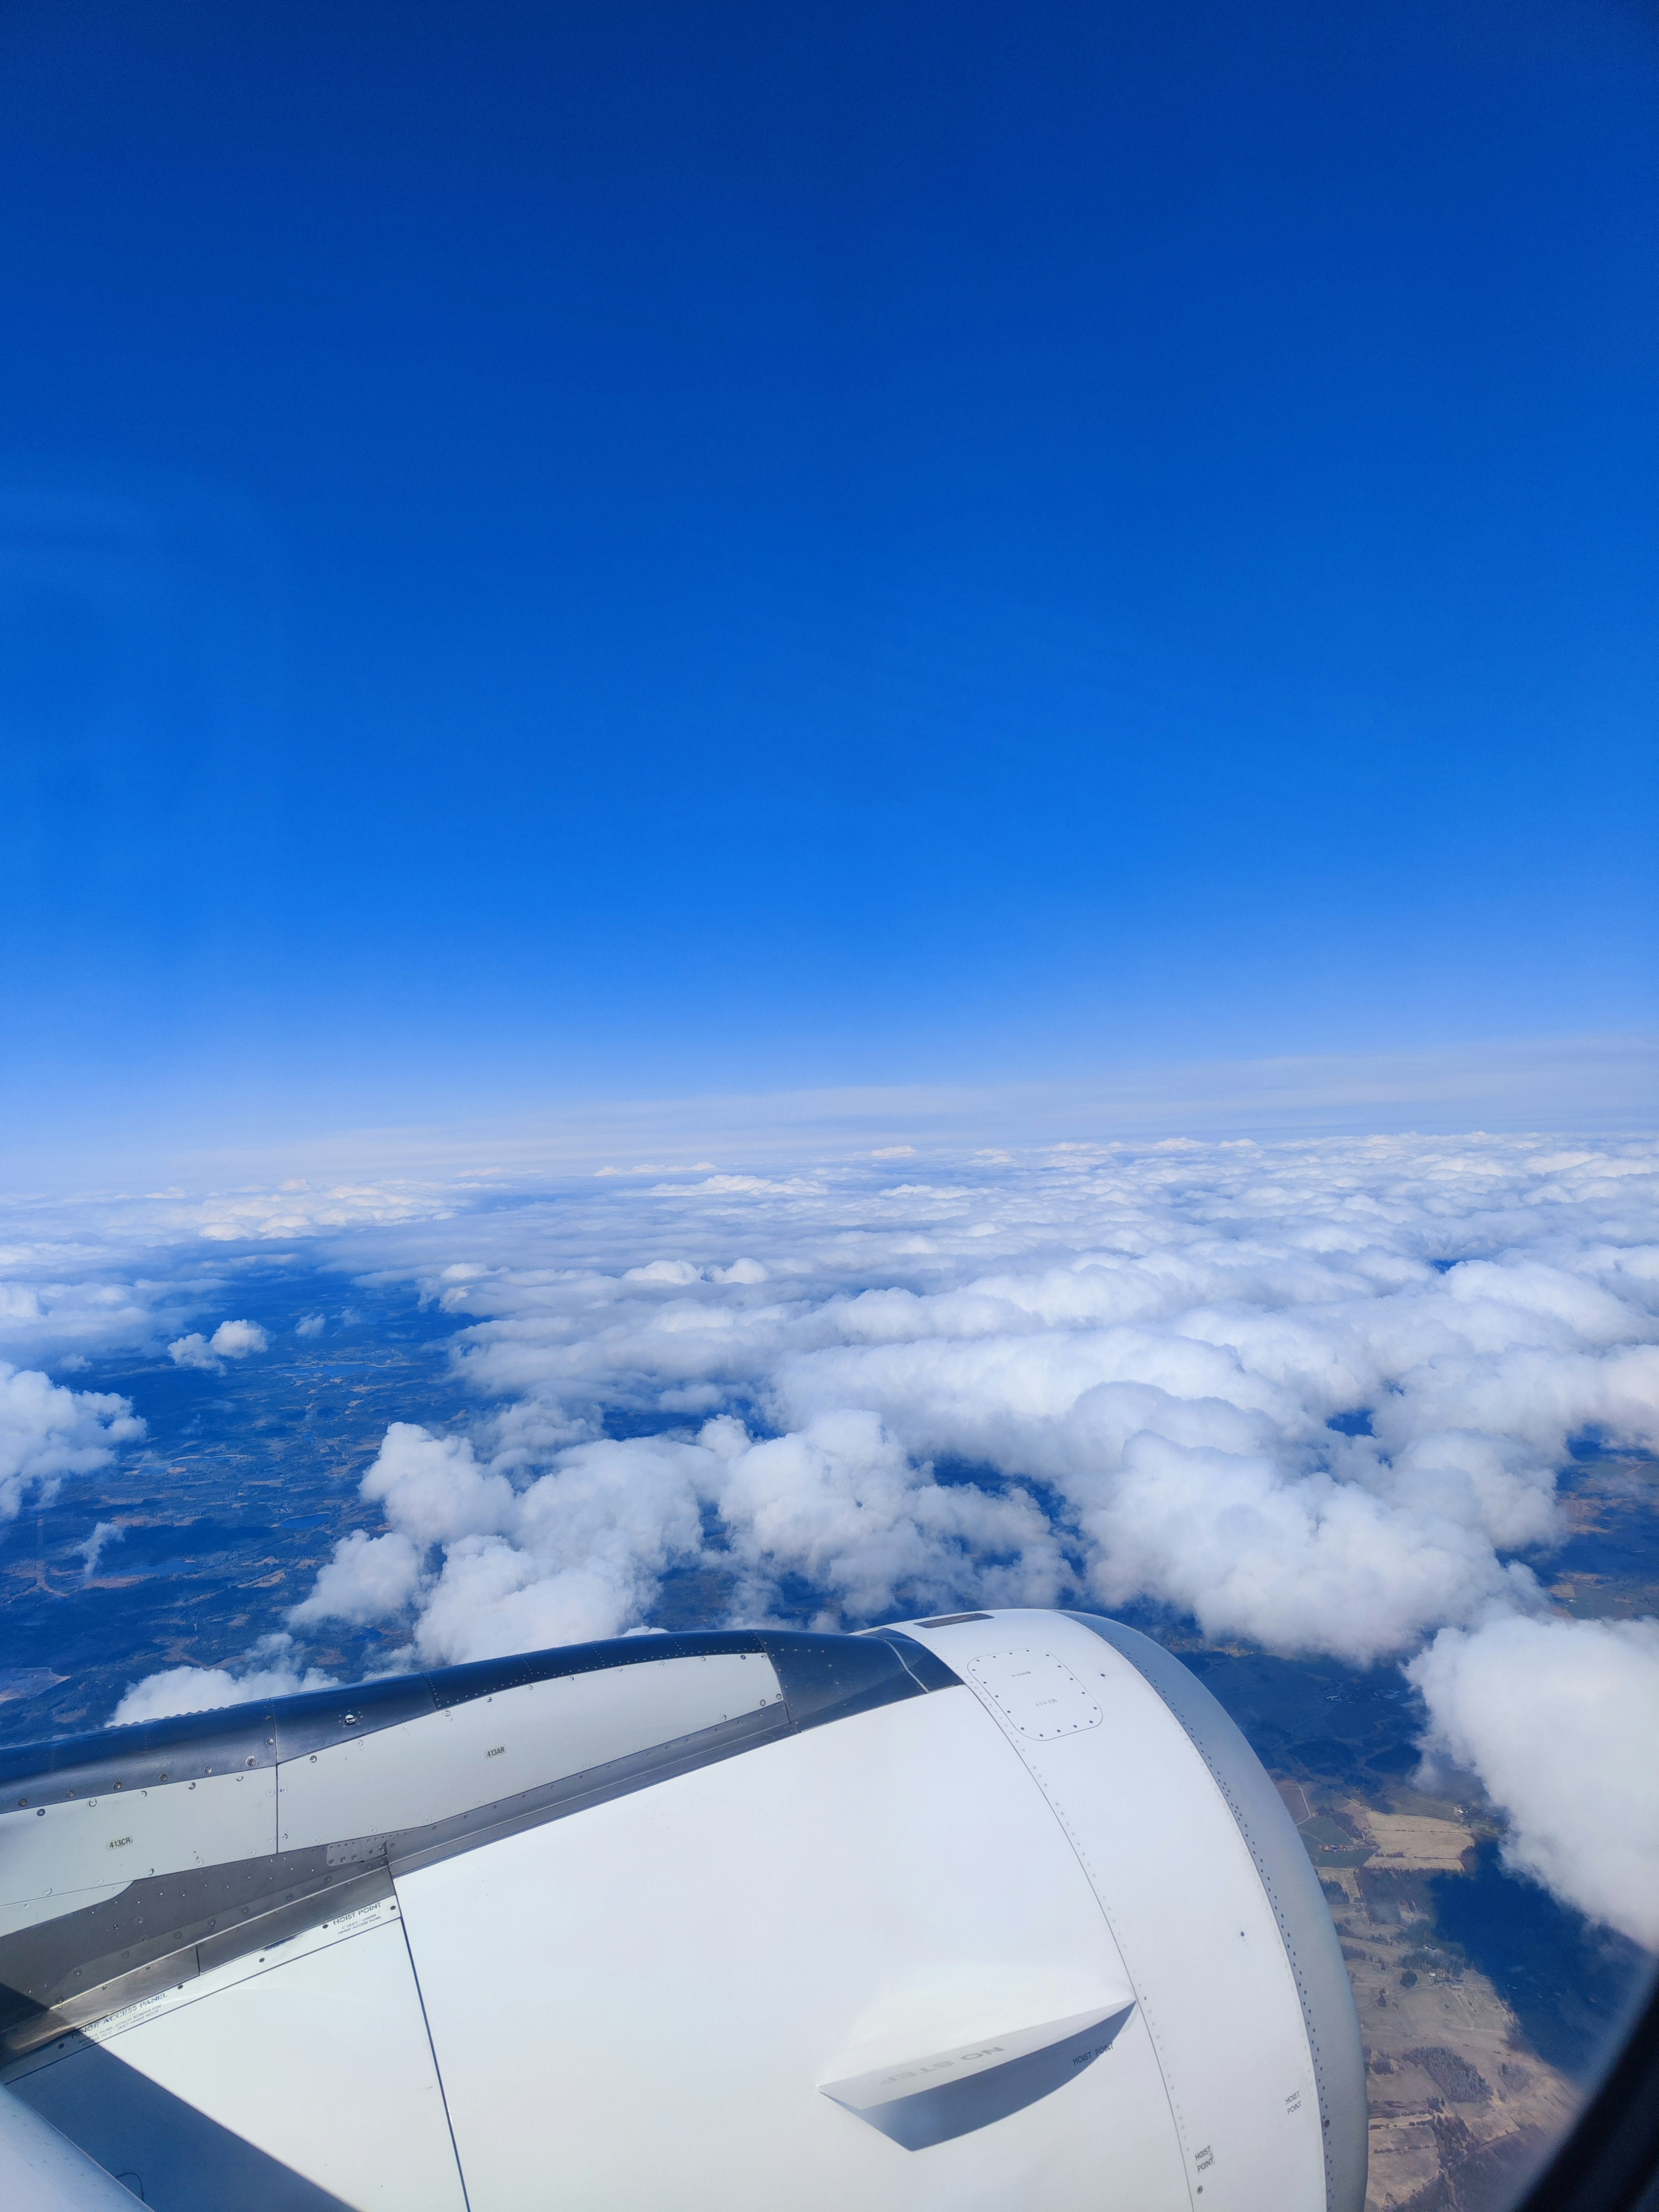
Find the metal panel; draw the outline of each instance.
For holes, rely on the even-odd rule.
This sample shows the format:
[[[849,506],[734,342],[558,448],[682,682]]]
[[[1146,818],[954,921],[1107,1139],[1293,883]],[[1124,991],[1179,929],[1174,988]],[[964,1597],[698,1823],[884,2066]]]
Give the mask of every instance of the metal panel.
[[[272,1706],[264,1702],[191,1713],[0,1751],[0,1805],[9,1810],[187,1781],[266,1766],[276,1763]]]
[[[398,1889],[474,2212],[544,2212],[549,2202],[680,2212],[1074,2212],[1077,2205],[1121,2205],[1125,2212],[1191,2212],[1186,2182],[1150,2041],[1133,2014],[1108,2053],[1030,2106],[914,2154],[818,2093],[818,2084],[864,2071],[919,2022],[938,2051],[1024,2020],[1081,2015],[1128,1984],[1109,1931],[1062,1832],[975,1698],[913,1696],[398,1879]]]
[[[1327,2212],[1327,2181],[1316,2081],[1302,2008],[1272,1904],[1240,1828],[1208,1765],[1142,1673],[1081,1622],[1051,1613],[1002,1611],[989,1622],[911,1632],[961,1670],[1047,1797],[1109,1919],[1158,2057],[1182,2146],[1197,2212]],[[1084,1683],[1104,1716],[1102,1726],[1044,1741],[1024,1733],[975,1678],[976,1659],[1023,1645],[1047,1650]]]
[[[437,1708],[430,1676],[414,1674],[297,1694],[275,1702],[272,1708],[272,1737],[276,1763],[294,1759],[331,1743],[354,1739],[434,1712]]]
[[[1231,1809],[1273,1903],[1304,2007],[1322,2109],[1331,2212],[1359,2212],[1366,2194],[1368,2109],[1364,2055],[1352,1989],[1331,1917],[1308,1856],[1277,1791],[1238,1728],[1197,1676],[1155,1641],[1101,1616],[1074,1616],[1127,1659],[1158,1692],[1204,1758]]]
[[[125,2182],[134,2196],[161,2212],[349,2212],[337,2199],[102,2050],[88,2046],[16,2083],[16,2093]]]
[[[0,2050],[11,2053],[31,2049],[52,2037],[64,2021],[80,2026],[126,2004],[138,1993],[191,1978],[234,1953],[258,1948],[274,1937],[277,1924],[288,1935],[336,1915],[344,1890],[364,1881],[367,1869],[330,1867],[325,1850],[227,1862],[132,1882],[114,1895],[0,1938]],[[388,1888],[383,1867],[378,1879]]]
[[[588,1811],[603,1803],[757,1748],[792,1732],[781,1700],[766,1706],[524,1792],[420,1827],[328,1846],[329,1858],[342,1865],[362,1857],[381,1857],[394,1875],[465,1853],[529,1828]]]
[[[1000,2035],[848,2082],[823,2085],[822,2093],[859,2113],[860,2118],[909,2151],[919,2150],[977,2131],[1054,2094],[1108,2052],[1129,2019],[1132,2005],[1125,2002],[1102,2015],[1092,2007],[1089,2014],[1014,2035]]]
[[[0,2201],[9,2212],[131,2212],[134,2195],[27,2105],[0,2087]]]
[[[214,1710],[0,1750],[0,1808],[16,1810],[269,1767],[433,1713],[534,1683],[693,1657],[770,1654],[802,1689],[798,1727],[830,1717],[831,1704],[846,1713],[891,1697],[948,1686],[950,1679],[915,1674],[915,1648],[901,1666],[862,1647],[853,1638],[785,1631],[726,1630],[607,1639]],[[904,1637],[882,1631],[882,1640],[896,1656],[906,1644]]]
[[[0,1901],[8,1903],[61,1894],[70,1909],[70,1893],[108,1887],[112,1875],[124,1881],[272,1852],[276,1838],[276,1775],[269,1767],[167,1785],[115,1792],[0,1814]],[[74,1905],[91,1901],[75,1896]]]
[[[188,1716],[191,1755],[210,1769],[228,1741],[244,1741],[252,1714],[274,1743],[315,1747],[278,1769],[290,1807],[331,1787],[335,1797],[289,1829],[319,1840],[274,1852],[276,1808],[239,1828],[223,1812],[263,1802],[271,1785],[269,1765],[153,1789],[114,1787],[110,1795],[20,1805],[10,1818],[20,1883],[27,1875],[30,1841],[64,1835],[135,1856],[136,1879],[0,1904],[0,2048],[14,2055],[40,2047],[67,2025],[86,2025],[216,1963],[326,1918],[338,1908],[340,1887],[371,1869],[423,1865],[748,1751],[780,1735],[957,1684],[949,1668],[916,1642],[892,1633],[871,1641],[774,1630],[623,1639],[291,1699],[213,1717],[217,1735]],[[67,1760],[79,1788],[91,1771],[82,1743],[35,1747],[29,1759],[50,1777]],[[32,1879],[58,1878],[58,1859],[37,1852]],[[544,1693],[526,1720],[526,1691]],[[95,1826],[105,1814],[117,1822],[112,1836]]]
[[[3,1956],[4,1940],[32,1928],[120,1895],[131,1886],[125,1882],[114,1882],[61,1894],[52,1889],[39,1897],[0,1904],[0,1956]]]
[[[793,1725],[798,1729],[817,1727],[935,1689],[956,1686],[949,1671],[930,1673],[930,1654],[903,1636],[855,1637],[818,1635],[803,1632],[767,1631],[762,1639],[782,1685]]]
[[[764,1638],[754,1630],[680,1632],[612,1638],[468,1662],[428,1674],[436,1705],[443,1707],[528,1684],[575,1674],[659,1662],[670,1658],[763,1651]]]
[[[12,2077],[15,2092],[106,2160],[150,2158],[146,2201],[171,2209],[198,2202],[187,2124],[179,2118],[145,2148],[143,2119],[111,2132],[105,2113],[125,2101],[111,2085],[110,2060],[261,2154],[246,2196],[221,2181],[204,2201],[220,2212],[262,2201],[278,2204],[283,2172],[305,2184],[288,2201],[316,2207],[316,2192],[356,2212],[465,2212],[465,2203],[422,2010],[395,1905],[305,1944],[285,1961],[280,1950],[205,1976],[188,1990],[103,2024],[95,2051],[76,2045],[59,2061]],[[131,2087],[124,2098],[131,2115],[154,2111],[136,2102]],[[210,2166],[216,2148],[205,2140],[200,2154]]]
[[[556,1677],[459,1703],[428,1717],[311,1753],[280,1769],[279,1834],[284,1850],[417,1828],[660,1745],[780,1702],[781,1692],[772,1663],[760,1653],[735,1653],[673,1659]]]
[[[1102,1708],[1074,1674],[1048,1651],[1023,1647],[975,1656],[969,1668],[975,1685],[1009,1723],[1031,1740],[1048,1741],[1101,1726]]]

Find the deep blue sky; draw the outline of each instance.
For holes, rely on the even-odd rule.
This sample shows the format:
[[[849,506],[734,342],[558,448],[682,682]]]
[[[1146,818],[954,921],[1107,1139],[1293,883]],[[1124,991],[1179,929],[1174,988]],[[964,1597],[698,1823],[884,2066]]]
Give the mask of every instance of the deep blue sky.
[[[22,1130],[131,1111],[400,1118],[539,1097],[1078,1073],[1149,1060],[1362,1049],[1651,1027],[1659,578],[1659,33],[1649,11],[1609,5],[941,5],[145,4],[12,0],[0,24],[0,653],[5,668],[3,1098]]]

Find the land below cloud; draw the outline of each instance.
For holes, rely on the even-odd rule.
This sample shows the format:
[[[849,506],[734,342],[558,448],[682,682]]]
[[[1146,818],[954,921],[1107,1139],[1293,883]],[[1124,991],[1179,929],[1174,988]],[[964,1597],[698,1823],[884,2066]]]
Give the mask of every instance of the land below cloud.
[[[698,1161],[538,1188],[292,1187],[19,1214],[0,1346],[20,1370],[0,1553],[0,1740],[16,1742],[150,1711],[578,1637],[746,1617],[860,1626],[966,1601],[1089,1604],[1161,1634],[1205,1677],[1276,1777],[1332,1900],[1371,2052],[1374,2205],[1494,2205],[1561,2125],[1643,1977],[1641,1875],[1655,1852],[1653,1793],[1591,1741],[1530,1799],[1504,1732],[1571,1679],[1613,1727],[1638,1728],[1659,1578],[1659,1206],[1650,1146],[1388,1139],[1365,1145],[1078,1146],[939,1162],[896,1145],[862,1166],[760,1173]]]

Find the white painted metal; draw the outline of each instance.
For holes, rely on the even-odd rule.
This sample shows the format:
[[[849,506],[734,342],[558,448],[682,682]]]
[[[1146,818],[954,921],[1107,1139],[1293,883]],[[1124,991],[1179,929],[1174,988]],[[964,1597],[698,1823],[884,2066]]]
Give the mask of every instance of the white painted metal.
[[[932,2046],[938,2030],[930,2034],[919,2025],[913,2033],[889,2037],[890,2052],[870,2070],[821,2082],[820,2093],[856,2112],[927,2092],[944,2085],[970,2079],[1046,2048],[1101,2022],[1132,2002],[1127,1991],[1118,1991],[1071,2015],[1030,2020],[989,2031],[943,2050]],[[994,2013],[993,1994],[981,1983],[972,1991],[971,2010]],[[959,2006],[948,2027],[959,2034],[962,2023]]]
[[[819,2084],[869,2069],[896,2046],[954,2049],[1016,2022],[1081,2014],[1128,1984],[1121,1959],[1066,1835],[1003,1737],[968,1692],[951,1689],[845,1719],[399,1878],[398,1885],[473,2212],[542,2212],[550,2203],[668,2212],[840,2212],[854,2203],[871,2212],[1193,2212],[1182,2159],[1151,2039],[1133,2014],[1109,2051],[1050,2096],[979,2131],[913,2154],[819,2093]]]
[[[55,1911],[74,1911],[124,1887],[133,1879],[268,1854],[276,1847],[276,1771],[267,1768],[144,1789],[136,1789],[38,1808],[15,1808],[0,1815],[0,1934],[46,1916],[33,1911],[5,1917],[5,1908],[53,1898]]]
[[[136,2198],[125,2187],[7,2089],[0,2086],[0,2203],[9,2212],[131,2212]]]
[[[120,2062],[357,2212],[1326,2212],[1320,2113],[1301,2003],[1263,1881],[1214,1775],[1161,1697],[1111,1644],[1060,1614],[1008,1612],[911,1633],[964,1682],[791,1735],[398,1876],[390,1899],[158,1992],[12,2069],[18,2092],[53,2112]],[[157,1873],[422,1826],[777,1704],[781,1692],[769,1659],[735,1654],[651,1661],[522,1686],[257,1771],[0,1815],[0,1897],[27,1916],[111,1895],[107,1863]],[[876,2118],[920,2080],[955,2092],[1110,2017],[1120,2025],[1046,2096],[964,2133],[908,2150]]]
[[[963,1675],[1044,1795],[1079,1856],[1110,1924],[1158,2055],[1200,2212],[1323,2212],[1327,2195],[1318,2101],[1302,2008],[1273,1914],[1243,1837],[1207,1767],[1160,1698],[1133,1666],[1090,1631],[1054,1613],[1004,1612],[986,1621],[908,1630]],[[1100,1729],[1046,1740],[1023,1730],[982,1678],[981,1661],[1019,1644],[1048,1654],[1084,1684],[1104,1717]]]
[[[49,1888],[37,1897],[0,1904],[0,1936],[8,1936],[68,1912],[105,1901],[118,1894],[128,1886],[125,1881],[60,1893]]]
[[[974,1658],[970,1670],[975,1684],[1004,1718],[1026,1737],[1046,1741],[1101,1725],[1102,1709],[1083,1683],[1063,1662],[1042,1649],[1021,1648],[989,1653]]]
[[[720,1654],[636,1663],[524,1685],[333,1746],[280,1768],[278,1834],[284,1850],[422,1826],[652,1747],[779,1701],[781,1694],[772,1663],[761,1654]]]
[[[401,1925],[391,1905],[337,1925],[331,1939],[303,1941],[232,1966],[103,2023],[89,2040],[359,2212],[465,2212],[439,2083]],[[39,2094],[40,2075],[30,2075],[27,2086]]]
[[[247,1981],[384,1925],[400,1925],[398,1909],[394,1899],[389,1898],[343,1914],[265,1949],[246,1953],[209,1971],[155,1990],[76,2031],[82,2043],[105,2044],[125,2034],[131,2029],[186,2005],[198,2004]]]

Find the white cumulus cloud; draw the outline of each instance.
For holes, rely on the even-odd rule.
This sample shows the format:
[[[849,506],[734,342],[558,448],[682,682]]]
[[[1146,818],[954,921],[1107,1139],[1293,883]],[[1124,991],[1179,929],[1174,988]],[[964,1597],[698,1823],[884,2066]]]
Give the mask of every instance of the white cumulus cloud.
[[[282,1633],[261,1639],[246,1666],[234,1674],[229,1668],[182,1666],[161,1671],[127,1688],[108,1724],[114,1727],[331,1686],[335,1678],[322,1670],[296,1665],[290,1657],[292,1638]]]
[[[210,1340],[198,1332],[188,1334],[168,1344],[169,1357],[179,1366],[221,1373],[225,1359],[239,1359],[268,1349],[268,1334],[257,1324],[246,1320],[228,1320],[220,1324]]]
[[[1529,1774],[1514,1775],[1485,1655],[1508,1653],[1516,1687],[1598,1671],[1609,1740],[1643,1723],[1646,1629],[1577,1640],[1546,1597],[1550,1549],[1566,1531],[1558,1487],[1575,1448],[1659,1453],[1659,1148],[1651,1140],[1478,1137],[1057,1145],[928,1156],[896,1146],[835,1162],[781,1159],[485,1187],[360,1188],[247,1200],[248,1234],[269,1235],[296,1207],[334,1272],[410,1285],[457,1324],[450,1425],[392,1424],[362,1487],[379,1522],[343,1540],[290,1619],[296,1636],[337,1620],[385,1627],[409,1663],[437,1663],[640,1626],[680,1571],[730,1616],[862,1622],[984,1601],[1166,1606],[1212,1636],[1358,1662],[1415,1659],[1443,1756],[1470,1762],[1510,1816],[1515,1860],[1620,1927],[1644,1926],[1635,1887],[1659,1894],[1659,1865],[1630,1806],[1626,1856],[1589,1850],[1574,1803],[1588,1802],[1565,1744],[1539,1735]],[[223,1329],[173,1345],[179,1364],[213,1364],[256,1348]]]
[[[144,1434],[144,1421],[134,1415],[129,1401],[114,1394],[75,1391],[56,1383],[39,1370],[16,1370],[0,1362],[0,1522],[15,1518],[32,1492],[38,1499],[50,1498],[63,1475],[93,1471],[111,1462],[118,1446],[138,1440]]]
[[[1642,1628],[1592,1644],[1551,1618],[1536,1572],[1562,1531],[1556,1479],[1577,1437],[1636,1451],[1659,1449],[1659,1154],[1652,1145],[1389,1140],[1057,1147],[1040,1156],[983,1156],[887,1188],[873,1167],[605,1190],[571,1225],[564,1265],[539,1212],[407,1231],[405,1264],[465,1328],[456,1350],[461,1376],[492,1408],[460,1437],[394,1426],[364,1487],[386,1514],[384,1535],[347,1539],[294,1619],[399,1620],[420,1659],[434,1662],[636,1626],[675,1567],[716,1571],[734,1617],[788,1611],[809,1591],[823,1620],[852,1623],[966,1602],[1163,1603],[1194,1617],[1206,1634],[1364,1662],[1413,1654],[1442,1750],[1471,1765],[1511,1815],[1514,1857],[1588,1910],[1652,1940],[1641,1893],[1659,1894],[1659,1848],[1629,1805],[1620,1851],[1590,1854],[1574,1762],[1534,1741],[1526,1789],[1509,1767],[1501,1674],[1483,1674],[1483,1654],[1510,1653],[1518,1686],[1599,1664],[1608,1741],[1585,1755],[1616,1772],[1612,1737],[1650,1741]],[[600,1436],[614,1412],[645,1435]]]
[[[1432,1724],[1428,1749],[1479,1775],[1512,1825],[1503,1850],[1509,1863],[1648,1947],[1659,1950],[1659,1620],[1567,1620],[1510,1617],[1468,1631],[1444,1628],[1406,1670],[1425,1697]]]

